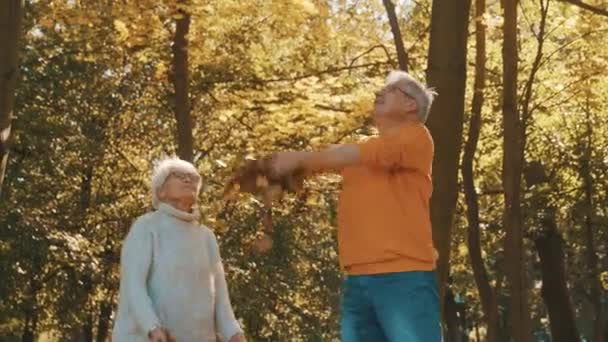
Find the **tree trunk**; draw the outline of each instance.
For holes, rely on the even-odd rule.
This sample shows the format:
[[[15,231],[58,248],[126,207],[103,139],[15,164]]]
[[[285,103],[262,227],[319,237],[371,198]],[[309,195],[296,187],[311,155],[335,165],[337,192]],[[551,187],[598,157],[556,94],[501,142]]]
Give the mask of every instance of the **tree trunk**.
[[[22,25],[22,0],[4,0],[0,2],[0,47],[0,88],[0,193],[1,195],[4,176],[7,165],[9,152],[8,145],[10,134],[15,90],[18,72],[18,60],[19,40],[21,35]]]
[[[109,334],[111,322],[111,317],[113,309],[113,300],[115,292],[112,290],[105,296],[105,300],[101,302],[99,309],[97,328],[96,342],[105,342],[107,339]],[[106,286],[113,286],[108,284],[112,280],[108,280],[113,266],[113,262],[111,263],[106,263],[103,272],[101,284],[106,284]],[[107,260],[111,260],[114,248],[111,241],[108,239],[104,252],[104,258]]]
[[[192,162],[193,160],[193,147],[192,120],[190,112],[190,105],[188,89],[189,80],[188,65],[188,35],[190,23],[190,15],[184,9],[179,9],[178,12],[180,18],[176,20],[176,28],[172,47],[173,55],[173,71],[171,77],[174,85],[175,97],[175,116],[177,124],[177,141],[178,145],[177,152],[179,158]],[[183,5],[184,1],[179,1],[177,5]]]
[[[86,227],[86,214],[87,210],[89,210],[91,202],[94,165],[93,162],[86,167],[84,171],[81,179],[80,200],[79,204],[80,208],[81,220],[82,227]]]
[[[446,290],[445,301],[445,319],[447,328],[446,341],[449,342],[463,342],[468,341],[466,315],[466,308],[464,303],[456,302],[456,299],[452,290],[448,287]]]
[[[85,323],[84,324],[82,328],[82,330],[83,342],[93,342],[93,317],[91,312],[89,311],[86,315]]]
[[[587,128],[586,137],[586,146],[580,161],[579,173],[583,181],[584,191],[585,215],[585,238],[588,269],[587,284],[589,284],[589,292],[594,314],[594,342],[604,342],[604,317],[602,305],[602,286],[599,279],[600,273],[598,263],[598,259],[594,237],[594,214],[593,191],[593,178],[591,172],[592,145],[593,147],[592,136],[593,133],[589,107],[586,110],[586,124]]]
[[[21,341],[24,342],[35,342],[35,333],[37,329],[38,315],[35,306],[33,306],[27,311]]]
[[[435,142],[435,157],[433,163],[433,184],[434,190],[431,202],[431,215],[434,242],[439,254],[437,270],[441,302],[443,306],[449,266],[451,238],[451,233],[458,194],[458,169],[461,149],[466,75],[466,52],[468,31],[470,0],[433,0],[428,67],[427,72],[427,81],[430,86],[435,87],[439,95],[433,106],[427,123]]]
[[[399,68],[404,71],[408,71],[408,66],[409,62],[407,53],[404,46],[402,37],[394,6],[392,0],[383,0],[383,3],[386,10],[394,40],[395,45],[399,64]]]
[[[32,326],[31,327],[31,323],[26,321],[26,325],[23,332],[21,341],[24,342],[34,342],[35,340],[35,332]]]
[[[498,307],[495,293],[491,286],[481,253],[479,211],[478,198],[474,183],[473,164],[481,127],[481,114],[484,97],[486,57],[485,38],[485,26],[483,22],[483,16],[485,12],[485,0],[476,0],[475,4],[476,36],[476,56],[475,71],[474,94],[472,102],[472,112],[470,120],[468,137],[465,146],[462,164],[462,171],[465,200],[467,204],[468,236],[468,248],[475,281],[478,289],[483,312],[484,321],[487,327],[486,341],[491,342],[497,341],[498,325]]]
[[[81,279],[83,288],[86,295],[86,297],[80,312],[84,314],[84,319],[83,323],[81,327],[81,342],[93,342],[93,314],[94,306],[90,304],[91,300],[91,295],[93,291],[94,286],[92,277],[90,273],[85,273]],[[84,192],[84,183],[82,189]]]
[[[458,317],[456,304],[453,293],[450,288],[446,289],[444,309],[445,315],[445,324],[447,328],[446,341],[449,342],[460,342],[458,324],[459,326]]]
[[[502,178],[504,190],[505,206],[503,217],[503,225],[506,230],[505,244],[506,270],[507,279],[509,284],[511,323],[511,338],[518,342],[531,341],[531,322],[527,296],[527,287],[524,264],[523,235],[523,223],[521,205],[521,181],[523,158],[523,147],[521,121],[517,107],[517,79],[518,71],[517,28],[517,0],[503,0],[504,19],[503,32],[503,98],[502,105],[504,133]]]
[[[107,339],[110,327],[110,319],[112,312],[112,303],[108,301],[101,302],[98,321],[97,335],[96,338],[96,342],[105,342]]]
[[[553,342],[572,342],[581,341],[576,326],[574,313],[571,302],[567,285],[567,279],[564,260],[565,260],[562,238],[557,230],[553,215],[543,219],[543,231],[539,236],[535,238],[535,245],[539,256],[541,269],[542,285],[541,293],[549,314],[551,334]]]
[[[38,305],[37,296],[41,288],[41,283],[33,277],[30,278],[28,288],[26,292],[26,299],[23,303],[23,310],[25,314],[25,320],[22,335],[21,342],[34,342],[36,339],[36,335],[39,313],[40,308]]]

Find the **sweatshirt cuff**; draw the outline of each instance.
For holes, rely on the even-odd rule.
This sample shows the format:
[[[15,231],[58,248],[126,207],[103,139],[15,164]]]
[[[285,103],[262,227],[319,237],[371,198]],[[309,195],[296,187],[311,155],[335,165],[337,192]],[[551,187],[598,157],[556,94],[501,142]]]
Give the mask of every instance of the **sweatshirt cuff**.
[[[223,337],[225,341],[229,341],[235,334],[239,333],[243,333],[242,329],[240,327],[239,323],[235,320],[231,320],[228,322],[220,322],[219,327],[220,333]]]

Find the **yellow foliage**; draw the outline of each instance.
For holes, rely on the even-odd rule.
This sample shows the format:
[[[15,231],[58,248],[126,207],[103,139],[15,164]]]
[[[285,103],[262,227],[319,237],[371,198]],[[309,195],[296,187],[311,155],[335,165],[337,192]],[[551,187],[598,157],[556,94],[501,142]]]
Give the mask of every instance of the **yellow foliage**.
[[[127,25],[122,21],[118,19],[114,19],[114,27],[116,30],[118,34],[118,39],[123,41],[127,39],[129,36],[129,31]]]

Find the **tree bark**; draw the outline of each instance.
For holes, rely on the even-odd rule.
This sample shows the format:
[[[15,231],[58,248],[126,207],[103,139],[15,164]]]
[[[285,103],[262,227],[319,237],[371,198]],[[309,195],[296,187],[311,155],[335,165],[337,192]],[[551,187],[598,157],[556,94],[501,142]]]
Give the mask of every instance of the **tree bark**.
[[[453,292],[449,287],[446,289],[445,302],[445,318],[447,329],[446,342],[463,342],[468,341],[467,329],[466,312],[465,304],[461,303],[457,303]]]
[[[518,98],[517,93],[518,57],[517,40],[517,0],[502,0],[504,15],[502,56],[503,56],[503,93],[502,108],[504,132],[502,178],[504,190],[505,207],[503,214],[503,225],[506,232],[505,240],[506,272],[510,292],[511,338],[518,342],[526,342],[531,340],[531,322],[528,304],[523,243],[523,222],[521,206],[521,179],[523,164],[523,154],[522,127],[517,105]]]
[[[435,142],[435,157],[433,163],[433,184],[434,190],[431,202],[431,215],[434,242],[439,254],[437,270],[441,302],[443,307],[450,257],[451,234],[458,193],[458,169],[461,149],[466,75],[466,53],[469,17],[470,0],[433,0],[429,54],[427,70],[427,83],[436,89],[439,95],[432,107],[427,123]]]
[[[483,16],[485,12],[485,0],[476,0],[475,5],[476,35],[476,52],[474,94],[472,102],[472,112],[470,120],[468,137],[465,145],[462,164],[462,172],[465,200],[467,204],[466,210],[468,223],[468,242],[469,255],[476,285],[478,289],[483,312],[483,318],[487,328],[486,341],[491,342],[497,341],[498,333],[498,307],[496,295],[491,286],[481,253],[479,211],[478,196],[474,185],[473,162],[477,147],[481,126],[481,114],[484,98],[486,56],[485,27]]]
[[[586,254],[588,266],[587,284],[589,284],[589,292],[594,314],[594,335],[593,342],[604,342],[604,315],[602,305],[602,286],[599,279],[600,273],[598,262],[598,258],[594,236],[594,223],[593,178],[591,172],[591,164],[593,142],[592,139],[593,131],[590,114],[590,109],[586,107],[586,124],[587,128],[586,137],[586,146],[580,161],[579,172],[583,182],[584,192],[585,214],[585,232]]]
[[[86,318],[82,328],[82,332],[83,340],[85,342],[93,342],[93,319],[92,314],[90,311],[86,314]]]
[[[30,285],[30,297],[33,302],[31,304],[29,303],[26,304],[25,313],[25,320],[21,338],[21,342],[34,342],[36,338],[36,334],[38,321],[38,309],[36,299],[37,289],[34,285]]]
[[[4,176],[7,166],[9,149],[8,145],[10,134],[14,103],[14,96],[18,72],[18,60],[19,40],[21,35],[22,25],[22,0],[4,0],[0,2],[0,47],[0,88],[0,193],[1,195]]]
[[[111,317],[113,309],[113,300],[115,293],[113,289],[105,296],[105,300],[102,301],[99,307],[96,342],[105,342],[109,334],[111,326]],[[113,286],[107,283],[112,281],[108,279],[111,273],[114,263],[107,262],[104,267],[101,284],[111,287]],[[108,239],[103,255],[106,260],[111,259],[114,253],[113,243]]]
[[[31,312],[31,316],[28,314],[25,321],[24,328],[22,335],[21,341],[24,342],[34,342],[35,340],[35,334],[37,326],[37,313],[35,312]]]
[[[173,55],[173,68],[171,77],[174,87],[175,115],[177,126],[177,153],[180,158],[192,162],[193,160],[193,144],[192,123],[188,87],[189,82],[188,61],[188,35],[190,23],[190,15],[181,7],[178,11],[180,18],[176,20],[176,28],[172,47]],[[179,1],[177,5],[184,5],[184,1]]]
[[[398,60],[399,68],[404,71],[408,71],[408,67],[409,61],[407,52],[405,49],[400,29],[395,10],[395,7],[392,0],[383,0],[383,3],[386,10],[395,44]]]
[[[549,316],[552,341],[557,342],[573,342],[580,341],[579,334],[577,328],[573,309],[567,285],[567,279],[565,267],[565,257],[563,249],[563,240],[557,229],[553,215],[543,218],[543,232],[536,237],[534,242],[537,250],[540,261],[542,281],[542,285],[541,294],[547,308]]]
[[[105,301],[101,303],[99,313],[96,341],[97,342],[105,342],[108,336],[110,327],[110,317],[112,313],[112,306],[111,302]]]

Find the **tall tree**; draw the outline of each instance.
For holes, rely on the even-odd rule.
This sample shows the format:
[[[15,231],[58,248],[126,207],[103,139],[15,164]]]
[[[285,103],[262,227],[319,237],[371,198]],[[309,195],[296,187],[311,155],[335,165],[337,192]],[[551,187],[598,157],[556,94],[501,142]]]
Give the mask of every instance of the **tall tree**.
[[[486,326],[486,341],[491,342],[497,341],[498,335],[498,308],[497,295],[491,285],[482,255],[480,236],[479,202],[474,180],[473,163],[478,143],[481,127],[481,116],[484,99],[484,93],[486,74],[486,34],[484,17],[486,6],[485,0],[475,0],[475,30],[476,45],[474,90],[468,136],[464,149],[462,164],[462,174],[465,199],[467,206],[466,210],[468,225],[467,247],[475,281],[478,290]]]
[[[442,306],[449,268],[452,224],[458,195],[458,171],[462,139],[466,74],[466,58],[470,0],[433,0],[430,41],[427,71],[427,83],[436,89],[439,95],[433,105],[427,123],[435,142],[435,157],[433,163],[433,183],[434,191],[431,201],[431,216],[433,227],[433,237],[439,254],[438,275]]]
[[[539,234],[533,239],[539,256],[542,280],[541,294],[546,305],[550,321],[550,325],[552,341],[561,342],[575,342],[580,340],[576,325],[575,317],[571,302],[567,284],[567,276],[565,266],[564,245],[562,237],[558,230],[555,220],[555,209],[549,208],[543,211],[541,219],[541,228]]]
[[[10,135],[15,89],[18,72],[18,57],[19,43],[22,27],[22,0],[5,0],[0,3],[0,45],[2,48],[0,50],[0,193],[1,195],[4,176],[8,159],[8,143]]]
[[[518,342],[531,341],[531,322],[528,304],[523,243],[524,243],[523,220],[521,205],[521,181],[523,161],[523,151],[522,122],[518,109],[517,81],[518,75],[517,20],[518,0],[502,0],[504,20],[503,29],[503,45],[502,49],[503,63],[503,91],[502,96],[503,138],[502,179],[504,190],[504,199],[503,226],[506,231],[505,241],[506,271],[507,279],[509,284],[511,324],[511,338]]]
[[[401,70],[408,71],[408,64],[409,64],[407,51],[405,49],[401,32],[395,10],[395,7],[392,0],[383,0],[383,3],[386,10],[394,41],[398,59],[399,67]]]
[[[593,130],[590,109],[587,104],[585,110],[586,118],[585,147],[580,157],[579,168],[579,174],[582,180],[584,192],[584,208],[585,213],[584,224],[584,229],[586,256],[588,266],[588,270],[586,278],[589,290],[589,296],[592,303],[594,318],[593,337],[593,341],[598,342],[605,341],[604,336],[604,327],[605,325],[601,294],[602,290],[602,286],[599,278],[600,272],[598,266],[598,260],[597,249],[595,239],[595,222],[593,194],[594,182],[591,170],[591,163],[593,143]]]
[[[171,77],[174,86],[175,116],[177,124],[177,153],[180,159],[189,161],[193,161],[193,144],[192,121],[190,110],[189,88],[188,53],[188,36],[191,18],[187,10],[185,9],[186,1],[178,1],[177,17],[172,49],[173,53],[173,59],[172,63],[173,71]]]
[[[541,293],[549,314],[552,337],[554,341],[577,341],[579,338],[569,294],[565,272],[565,256],[561,234],[557,229],[557,224],[555,218],[555,211],[548,203],[547,195],[540,190],[540,194],[531,194],[540,198],[537,208],[541,213],[539,234],[535,234],[534,241],[539,256],[542,282],[542,289]],[[527,145],[527,136],[533,113],[537,107],[532,105],[532,101],[535,85],[535,81],[542,65],[543,51],[547,38],[546,26],[550,5],[550,0],[539,0],[540,21],[534,35],[537,43],[535,56],[531,66],[529,76],[525,83],[520,105],[522,122],[520,160],[524,159],[523,155]],[[537,162],[529,162],[523,171],[528,188],[542,183],[547,180],[543,166]]]

